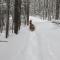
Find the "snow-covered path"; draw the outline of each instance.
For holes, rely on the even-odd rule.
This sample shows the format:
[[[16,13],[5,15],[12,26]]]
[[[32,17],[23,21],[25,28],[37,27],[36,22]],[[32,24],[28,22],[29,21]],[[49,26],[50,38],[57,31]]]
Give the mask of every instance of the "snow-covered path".
[[[0,60],[60,60],[60,27],[56,25],[51,23],[51,22],[46,21],[42,22],[41,21],[39,22],[34,22],[36,29],[34,32],[29,31],[28,27],[26,26],[27,27],[23,26],[19,32],[19,34],[17,35],[13,34],[15,35],[11,34],[8,39],[3,39],[5,38],[0,37],[1,40],[8,40],[8,42],[1,42],[0,45]]]
[[[60,60],[60,27],[54,24],[51,24],[53,23],[46,21],[48,22],[42,22],[44,23],[41,22],[40,24],[37,23],[38,26],[39,24],[39,30],[37,33],[38,39],[40,42],[41,47],[40,45],[41,53],[41,60]]]

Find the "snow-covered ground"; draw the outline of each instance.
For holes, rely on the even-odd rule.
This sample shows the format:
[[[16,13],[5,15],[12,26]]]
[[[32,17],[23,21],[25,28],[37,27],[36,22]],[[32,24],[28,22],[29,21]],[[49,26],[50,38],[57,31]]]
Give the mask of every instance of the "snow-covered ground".
[[[34,17],[30,16],[30,20],[31,18],[33,20],[33,24],[35,25],[36,30],[33,32],[30,31],[28,27],[29,26],[21,26],[21,30],[20,30],[18,35],[12,34],[10,34],[9,38],[6,39],[5,37],[5,33],[2,33],[2,36],[0,33],[0,40],[3,41],[9,41],[7,42],[0,42],[0,60],[60,60],[60,26],[57,25],[52,23],[51,22],[46,20],[44,21],[42,20],[41,22],[41,19],[37,17]]]
[[[48,20],[42,20],[44,19],[38,16],[37,17],[35,16],[30,16],[30,19],[28,20],[33,20],[33,22],[43,22]]]
[[[60,24],[60,20],[52,20],[52,23],[59,24]]]

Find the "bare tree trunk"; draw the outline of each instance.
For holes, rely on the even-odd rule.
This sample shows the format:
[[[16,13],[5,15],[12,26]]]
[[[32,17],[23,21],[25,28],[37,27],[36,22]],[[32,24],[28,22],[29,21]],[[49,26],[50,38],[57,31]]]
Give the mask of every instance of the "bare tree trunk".
[[[59,0],[56,0],[56,15],[55,19],[58,20],[59,16]]]
[[[53,17],[53,0],[52,1],[52,19]]]
[[[24,2],[24,11],[25,9],[24,14],[25,23],[24,21],[25,26],[27,23],[26,19],[27,21],[27,15],[26,17],[27,13],[27,4],[28,3]]]
[[[15,5],[14,9],[15,7],[14,12],[14,33],[17,34],[18,34],[19,26],[20,15],[19,12],[19,1],[17,0],[15,0]]]
[[[43,21],[45,17],[45,0],[44,0],[44,4],[43,13]]]
[[[18,5],[19,9],[19,28],[20,30],[21,22],[21,6],[22,2],[23,1],[19,0],[19,5],[18,3],[19,7]]]
[[[29,25],[29,0],[27,0],[27,25]]]
[[[46,0],[46,19],[48,15],[48,0]]]
[[[9,31],[9,14],[10,4],[10,0],[7,0],[7,17],[6,28],[6,39],[8,37]]]

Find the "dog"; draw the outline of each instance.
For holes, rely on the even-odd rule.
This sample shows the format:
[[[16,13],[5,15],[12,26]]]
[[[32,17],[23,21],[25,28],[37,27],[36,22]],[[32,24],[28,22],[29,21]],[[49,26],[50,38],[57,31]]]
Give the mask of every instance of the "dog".
[[[30,30],[33,31],[35,30],[35,27],[33,23],[32,25],[32,20],[30,20],[29,27]]]

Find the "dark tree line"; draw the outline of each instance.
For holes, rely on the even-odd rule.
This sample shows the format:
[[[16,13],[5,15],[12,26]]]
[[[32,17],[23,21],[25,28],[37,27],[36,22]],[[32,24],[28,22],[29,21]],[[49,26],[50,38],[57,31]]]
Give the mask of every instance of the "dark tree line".
[[[15,34],[18,34],[18,32],[20,30],[21,24],[22,23],[22,19],[21,18],[23,18],[21,17],[22,15],[24,16],[24,23],[25,25],[29,25],[29,15],[31,15],[32,12],[32,15],[36,14],[35,15],[39,15],[40,17],[43,17],[43,19],[48,18],[48,20],[51,20],[51,15],[55,20],[58,20],[60,15],[60,0],[0,0],[0,30],[1,34],[5,26],[5,30],[6,30],[6,38],[9,36],[9,30],[10,30],[10,14],[12,16],[12,29],[11,30],[12,30],[12,32],[14,32]],[[30,11],[30,10],[32,10]],[[32,11],[33,11],[33,12]],[[29,14],[30,13],[30,14]]]
[[[30,8],[30,15],[37,15],[43,18],[43,20],[47,18],[49,20],[53,19],[58,20],[60,17],[60,0],[31,0],[31,1],[30,5],[31,3]]]
[[[25,0],[27,1],[23,0],[0,0],[0,31],[2,34],[3,29],[6,30],[6,39],[9,35],[10,25],[13,25],[11,27],[12,32],[15,32],[13,33],[18,34],[19,29],[20,31],[21,21],[21,16],[22,14],[20,14],[24,11],[25,13],[24,15],[23,13],[24,17],[26,14],[26,25],[30,24],[29,23],[29,0]],[[22,5],[23,1],[25,1],[25,4],[23,5],[24,7],[24,9],[25,10],[21,11],[22,9]],[[11,15],[12,17],[11,24],[10,23],[11,16],[10,18]]]

